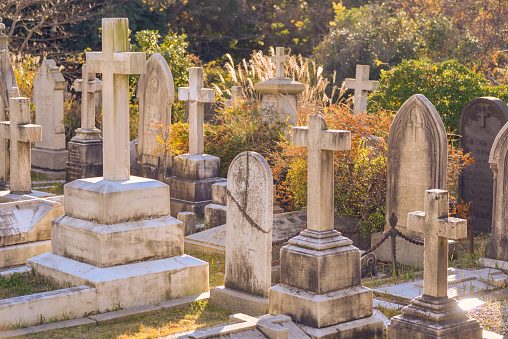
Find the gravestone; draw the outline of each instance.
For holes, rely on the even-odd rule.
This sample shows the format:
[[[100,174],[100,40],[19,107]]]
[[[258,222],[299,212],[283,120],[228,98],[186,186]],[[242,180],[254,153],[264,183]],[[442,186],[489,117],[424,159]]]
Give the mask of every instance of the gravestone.
[[[75,90],[82,92],[81,105],[81,128],[76,129],[76,134],[68,144],[68,160],[66,164],[66,183],[77,179],[102,176],[102,141],[101,132],[95,126],[95,98],[97,93],[102,91],[102,82],[96,78],[96,73],[88,72],[86,64],[82,65],[82,79],[77,79],[74,83]]]
[[[19,97],[19,93],[18,88],[10,58],[10,54],[7,41],[8,39],[5,33],[5,27],[0,17],[0,121],[7,121],[8,117],[9,101],[10,97]],[[8,181],[9,173],[9,159],[8,140],[1,138],[0,141],[0,183],[4,184]]]
[[[467,317],[467,313],[458,308],[458,304],[456,300],[447,296],[448,275],[447,271],[448,259],[448,238],[457,239],[467,237],[467,220],[448,217],[448,192],[444,190],[433,189],[425,191],[424,212],[412,212],[407,215],[407,228],[424,234],[425,244],[424,294],[412,300],[411,304],[402,308],[402,314],[391,318],[391,321],[387,328],[387,337],[391,339],[420,338],[452,338],[456,339],[483,338],[483,331],[478,321]]]
[[[344,87],[350,89],[354,89],[354,106],[353,110],[356,112],[363,113],[367,111],[367,99],[369,91],[374,91],[379,89],[379,82],[377,81],[369,80],[370,65],[356,65],[356,79],[346,78],[344,82]]]
[[[173,176],[169,179],[171,192],[171,215],[176,217],[178,213],[186,211],[195,213],[198,217],[203,218],[205,206],[211,203],[212,184],[226,180],[219,177],[220,169],[220,159],[214,156],[203,154],[204,150],[203,130],[204,120],[204,104],[214,102],[214,89],[203,89],[203,68],[199,67],[191,67],[189,70],[189,87],[180,87],[178,90],[178,99],[189,102],[189,153],[174,158],[173,171]]]
[[[28,264],[36,269],[40,275],[49,277],[61,283],[70,282],[81,285],[86,282],[96,289],[97,311],[101,312],[114,306],[133,307],[208,291],[208,263],[183,254],[183,244],[184,228],[183,223],[170,216],[169,186],[157,180],[130,176],[129,129],[129,74],[146,74],[146,53],[128,52],[128,19],[102,18],[102,52],[86,52],[87,70],[92,73],[102,73],[103,89],[103,128],[103,177],[78,179],[64,186],[65,215],[52,221],[51,252],[29,259]]]
[[[42,140],[35,143],[35,148],[32,149],[32,170],[45,176],[52,179],[65,179],[65,172],[67,156],[65,141],[65,130],[63,122],[63,94],[65,86],[65,81],[54,60],[48,59],[44,59],[34,79],[34,102],[36,109],[36,123],[42,126]]]
[[[475,162],[469,166],[465,167],[459,182],[459,198],[465,202],[473,202],[474,212],[474,231],[489,232],[492,225],[492,217],[493,177],[488,158],[495,138],[500,130],[508,120],[508,107],[502,100],[492,97],[476,98],[468,103],[461,112],[459,123],[460,146],[465,153],[470,153],[475,160]]]
[[[284,66],[289,60],[289,56],[284,55],[284,47],[276,47],[276,55],[272,56],[272,60],[275,64],[276,76],[265,81],[256,83],[254,87],[262,96],[261,106],[264,110],[276,112],[276,121],[287,123],[292,126],[297,125],[299,121],[298,114],[298,106],[297,95],[301,93],[305,90],[305,85],[289,78],[285,77]]]
[[[383,322],[373,315],[373,291],[361,285],[360,262],[360,250],[353,246],[350,240],[334,229],[333,152],[349,150],[351,146],[351,131],[328,130],[324,119],[317,115],[308,115],[308,127],[293,127],[293,144],[308,147],[307,217],[307,228],[281,249],[281,283],[271,288],[269,296],[269,314],[283,314],[291,316],[292,320],[301,324],[300,327],[313,338],[346,337],[350,338],[383,338]]]
[[[138,87],[139,111],[138,141],[135,147],[135,161],[131,166],[131,172],[136,175],[163,181],[171,174],[172,162],[172,157],[168,154],[158,154],[157,136],[164,138],[169,136],[168,130],[171,125],[171,111],[175,96],[173,77],[170,69],[166,61],[159,53],[155,53],[147,60],[147,73],[140,76]]]
[[[272,209],[273,203],[273,179],[270,167],[266,161],[260,154],[253,152],[242,152],[233,159],[228,171],[227,202],[227,213],[225,283],[223,287],[212,288],[210,297],[212,301],[235,312],[239,312],[254,316],[268,313],[268,296],[271,280],[271,258],[273,215]]]
[[[242,86],[232,86],[231,89],[230,94],[231,92],[231,99],[225,100],[225,103],[226,107],[232,107],[236,106],[238,102],[243,95],[243,91]]]

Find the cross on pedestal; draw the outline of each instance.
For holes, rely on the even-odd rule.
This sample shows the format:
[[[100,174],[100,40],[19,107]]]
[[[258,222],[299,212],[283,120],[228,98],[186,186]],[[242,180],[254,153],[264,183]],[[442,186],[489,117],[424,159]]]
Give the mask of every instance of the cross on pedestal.
[[[0,122],[0,137],[6,139],[10,139],[10,183],[11,193],[16,194],[27,194],[31,192],[31,142],[42,141],[42,127],[39,125],[30,124],[30,100],[27,98],[18,97],[9,99],[10,121],[6,121]]]
[[[320,115],[308,115],[308,127],[293,127],[292,132],[293,135],[292,140],[293,144],[299,146],[306,146],[308,149],[308,154],[307,215],[307,229],[321,232],[334,229],[334,198],[333,193],[334,187],[333,174],[334,176],[333,159],[333,151],[343,151],[351,149],[351,135],[350,131],[340,130],[328,130],[325,120]]]
[[[230,107],[235,105],[237,103],[238,99],[242,97],[243,93],[243,89],[242,86],[232,86],[231,89],[231,99],[225,101],[226,105],[226,106]]]
[[[276,50],[276,54],[270,58],[275,63],[276,67],[276,77],[279,78],[283,78],[285,73],[284,68],[285,63],[289,62],[289,56],[285,55],[284,54],[284,47],[277,47]]]
[[[481,128],[485,128],[485,118],[490,116],[490,112],[489,114],[487,107],[486,109],[486,105],[482,105],[482,110],[475,115],[479,118],[480,118],[480,126]]]
[[[178,90],[178,99],[184,101],[189,101],[189,116],[188,120],[189,124],[189,154],[199,155],[204,153],[203,131],[204,119],[204,103],[206,102],[210,103],[214,102],[214,90],[203,88],[203,67],[191,67],[189,70],[189,87],[180,87]]]
[[[368,91],[373,91],[379,89],[379,82],[377,81],[369,80],[369,75],[370,65],[356,65],[356,79],[346,78],[345,81],[345,87],[349,89],[354,89],[354,108],[353,108],[355,112],[367,112],[367,99]]]
[[[74,83],[75,90],[82,92],[81,107],[81,128],[77,132],[77,133],[89,131],[98,131],[95,127],[95,92],[102,92],[102,82],[96,78],[96,74],[87,71],[86,63],[82,65],[82,79],[76,79]]]
[[[411,230],[423,233],[425,246],[424,255],[424,294],[435,297],[447,297],[447,274],[448,252],[448,239],[458,240],[467,236],[467,222],[463,219],[448,217],[448,191],[435,189],[425,191],[424,212],[420,211],[409,213],[407,219],[407,228]]]
[[[420,115],[415,112],[415,109],[414,109],[410,112],[410,116],[407,126],[412,128],[413,132],[414,141],[416,141],[416,129],[418,128],[422,128],[423,125],[420,120]]]
[[[102,18],[102,52],[86,52],[86,62],[89,73],[102,73],[103,93],[103,176],[105,180],[117,181],[130,180],[129,112],[129,74],[146,74],[146,54],[142,52],[128,52],[128,18]]]

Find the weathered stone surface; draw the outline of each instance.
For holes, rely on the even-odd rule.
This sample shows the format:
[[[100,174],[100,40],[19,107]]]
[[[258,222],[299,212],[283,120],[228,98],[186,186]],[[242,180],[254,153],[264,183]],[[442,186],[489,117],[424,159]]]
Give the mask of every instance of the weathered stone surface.
[[[26,260],[44,253],[51,251],[51,240],[45,240],[41,241],[32,242],[18,245],[13,245],[2,247],[0,247],[0,268],[6,267],[26,264]]]
[[[212,203],[215,204],[226,206],[227,204],[227,182],[225,181],[223,182],[217,183],[212,185]]]
[[[205,154],[201,154],[197,155],[193,154],[184,154],[174,159],[174,176],[191,180],[200,180],[219,176],[220,170],[220,158]]]
[[[470,153],[476,162],[465,168],[459,182],[459,198],[467,202],[473,202],[474,210],[474,231],[489,232],[492,225],[493,193],[493,176],[489,164],[489,155],[494,141],[497,135],[500,130],[508,120],[508,107],[502,100],[491,97],[484,97],[472,100],[465,106],[461,113],[459,123],[460,146],[464,151],[464,153]]]
[[[344,82],[344,86],[349,89],[354,89],[354,106],[353,110],[356,112],[362,112],[362,113],[367,111],[367,99],[369,91],[374,91],[379,89],[379,82],[377,81],[369,80],[370,65],[356,65],[356,79],[347,78]]]
[[[322,328],[315,328],[300,324],[297,325],[313,339],[357,339],[361,338],[378,339],[384,338],[384,331],[383,320],[379,317],[375,315],[340,324]]]
[[[447,146],[446,131],[438,113],[432,104],[422,95],[417,94],[408,99],[397,112],[390,129],[388,143],[386,209],[386,220],[385,231],[389,231],[389,217],[394,211],[398,218],[398,230],[411,237],[422,238],[421,233],[408,230],[406,224],[406,215],[411,212],[424,209],[424,191],[430,189],[446,189]]]
[[[205,206],[205,228],[213,228],[222,225],[226,224],[227,212],[227,208],[226,206],[214,204],[213,203]]]
[[[210,300],[216,303],[222,307],[226,308],[235,313],[244,313],[254,317],[268,313],[268,309],[269,303],[268,298],[262,297],[228,288],[222,286],[218,286],[210,289]]]
[[[191,212],[182,212],[178,213],[177,218],[179,220],[183,223],[184,231],[184,236],[191,235],[189,234],[194,234],[196,231],[196,214]]]

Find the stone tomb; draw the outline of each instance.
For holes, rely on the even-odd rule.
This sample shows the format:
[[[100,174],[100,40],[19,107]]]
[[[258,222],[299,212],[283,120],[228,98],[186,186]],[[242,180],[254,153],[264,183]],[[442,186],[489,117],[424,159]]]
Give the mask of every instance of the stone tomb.
[[[457,239],[467,237],[467,220],[448,217],[448,192],[444,190],[433,189],[425,191],[424,212],[413,212],[408,214],[407,225],[409,229],[424,233],[425,243],[424,294],[412,300],[410,305],[402,308],[403,314],[393,317],[387,329],[387,337],[391,339],[420,338],[445,338],[450,339],[483,338],[483,330],[475,319],[468,318],[466,312],[459,309],[457,301],[447,296],[447,290],[448,238]]]
[[[369,80],[370,65],[356,65],[356,79],[346,78],[344,82],[344,87],[350,89],[354,89],[354,106],[353,110],[356,112],[363,113],[367,111],[367,99],[369,91],[374,91],[379,89],[379,82],[377,81]]]
[[[228,170],[227,203],[227,216],[225,280],[225,286],[211,289],[211,300],[235,312],[240,312],[252,315],[260,315],[268,312],[268,292],[271,281],[273,211],[273,180],[271,170],[265,159],[256,152],[243,152],[235,157]]]
[[[67,157],[67,152],[65,142],[65,130],[63,122],[63,94],[65,85],[65,81],[54,60],[48,59],[44,59],[35,77],[34,82],[34,102],[36,109],[36,123],[42,126],[42,140],[35,143],[35,148],[32,149],[32,170],[45,176],[52,179],[65,179],[65,172]]]
[[[308,115],[309,127],[293,127],[293,144],[308,147],[308,183],[307,208],[308,218],[307,228],[281,249],[281,283],[271,288],[269,296],[269,313],[275,315],[282,314],[289,315],[293,321],[300,323],[303,330],[313,338],[383,338],[383,321],[373,316],[373,295],[371,290],[361,285],[360,267],[360,250],[353,246],[351,241],[334,229],[333,174],[333,151],[342,151],[350,149],[351,145],[350,131],[327,130],[327,126],[323,118],[317,115]]]
[[[297,95],[303,92],[306,88],[304,84],[285,77],[284,65],[289,61],[289,56],[284,55],[284,47],[276,47],[276,55],[272,56],[272,60],[275,64],[276,73],[275,77],[262,82],[256,83],[254,87],[262,96],[261,105],[263,109],[270,111],[275,111],[276,115],[275,120],[281,122],[287,123],[292,126],[296,126],[299,121]]]
[[[139,109],[139,114],[138,141],[135,147],[135,161],[131,166],[131,174],[159,180],[164,182],[166,178],[171,175],[172,161],[172,157],[168,154],[157,154],[157,134],[161,137],[169,136],[169,132],[163,129],[171,127],[171,112],[175,97],[174,83],[171,71],[166,61],[159,53],[155,53],[147,60],[147,73],[140,76],[138,87]]]
[[[97,311],[103,311],[119,305],[123,307],[133,307],[208,291],[208,263],[183,254],[184,225],[169,215],[169,187],[157,180],[129,176],[130,163],[129,154],[128,75],[146,73],[146,53],[128,53],[128,20],[103,18],[102,22],[103,52],[88,52],[85,60],[90,72],[103,74],[104,177],[78,179],[64,186],[65,215],[52,222],[52,252],[28,260],[28,264],[36,269],[41,274],[62,283],[69,282],[75,286],[91,283],[95,289]]]
[[[203,68],[199,67],[191,67],[189,70],[189,87],[180,87],[178,90],[178,98],[189,102],[189,153],[174,158],[173,171],[173,175],[170,179],[171,199],[171,215],[176,217],[181,212],[185,211],[194,212],[199,217],[203,218],[205,206],[211,203],[212,188],[210,187],[215,183],[225,181],[224,178],[219,177],[220,169],[220,159],[214,156],[203,154],[204,149],[203,132],[203,125],[204,103],[214,101],[214,89],[203,89]]]
[[[474,231],[489,232],[492,225],[492,218],[493,176],[489,164],[489,156],[492,145],[498,133],[508,120],[508,106],[500,99],[489,97],[475,99],[468,103],[461,112],[459,123],[460,146],[464,151],[464,153],[470,153],[476,162],[465,168],[459,182],[459,198],[467,202],[473,202],[474,212]]]
[[[81,105],[81,128],[76,130],[76,134],[68,144],[68,160],[66,164],[66,182],[70,182],[77,179],[102,176],[102,165],[103,157],[102,150],[103,144],[100,130],[95,127],[95,97],[97,93],[102,91],[102,82],[96,78],[96,74],[87,71],[87,65],[83,63],[82,70],[82,79],[77,79],[74,83],[75,90],[82,92]]]
[[[417,94],[408,99],[397,112],[390,129],[388,141],[386,212],[385,233],[390,231],[389,217],[393,211],[399,219],[397,229],[407,236],[419,239],[423,237],[422,233],[410,230],[406,227],[406,218],[402,217],[410,212],[423,209],[424,203],[423,199],[425,190],[435,188],[446,189],[447,147],[446,132],[442,121],[434,106],[423,95]],[[414,245],[397,236],[397,261],[403,264],[412,265],[423,265],[423,246]],[[391,262],[391,242],[387,241],[375,251],[378,260]],[[371,239],[373,245],[377,244],[384,234],[380,233],[373,233]]]

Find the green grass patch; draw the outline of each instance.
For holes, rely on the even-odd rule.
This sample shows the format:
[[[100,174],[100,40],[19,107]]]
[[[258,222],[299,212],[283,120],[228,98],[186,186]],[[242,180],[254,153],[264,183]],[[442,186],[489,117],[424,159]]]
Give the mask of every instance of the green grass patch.
[[[68,286],[63,286],[54,282],[47,278],[38,275],[33,268],[31,271],[19,273],[15,273],[6,278],[0,275],[0,299],[5,299],[10,298],[43,292],[45,292],[70,287]]]
[[[213,253],[195,252],[185,251],[185,253],[192,256],[207,262],[209,263],[209,284],[210,288],[217,286],[221,286],[224,285],[225,260],[225,254]]]
[[[390,319],[394,316],[402,314],[402,311],[398,309],[384,307],[384,306],[379,305],[379,306],[375,307],[380,311],[389,319]]]
[[[63,195],[64,193],[64,184],[58,182],[53,185],[47,187],[33,188],[33,190],[35,190],[50,193],[57,195]]]
[[[31,171],[31,181],[49,181],[53,180],[49,178],[44,176],[43,174],[37,173],[33,171]]]

